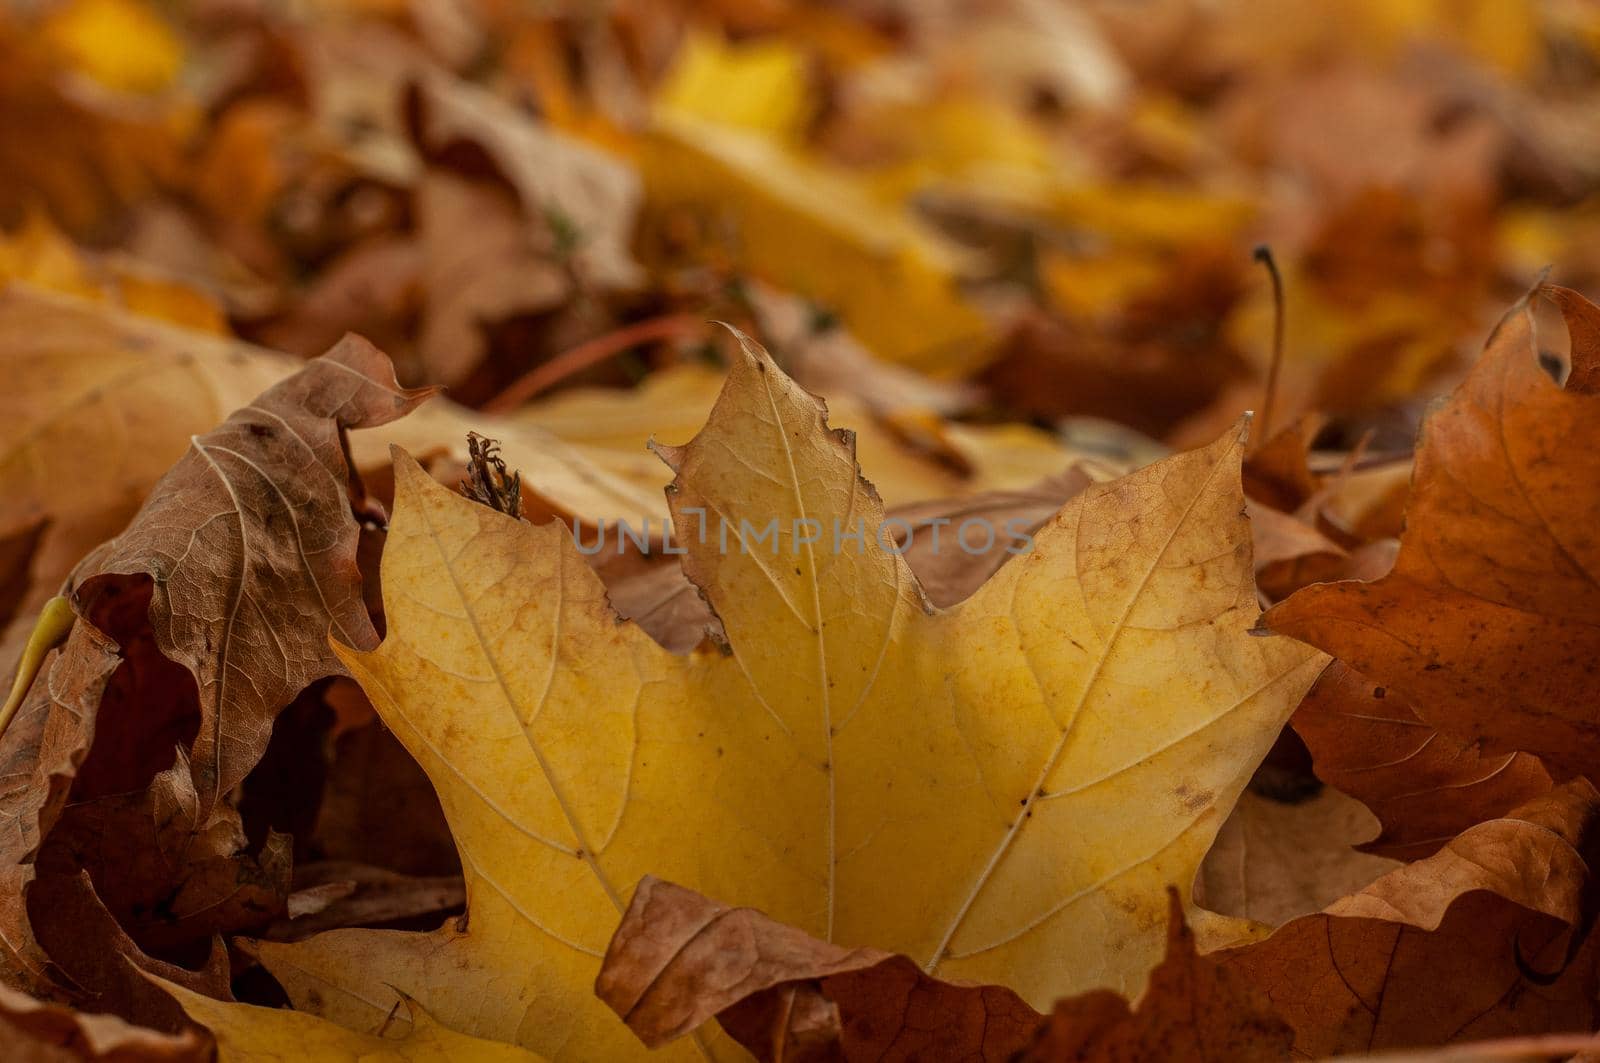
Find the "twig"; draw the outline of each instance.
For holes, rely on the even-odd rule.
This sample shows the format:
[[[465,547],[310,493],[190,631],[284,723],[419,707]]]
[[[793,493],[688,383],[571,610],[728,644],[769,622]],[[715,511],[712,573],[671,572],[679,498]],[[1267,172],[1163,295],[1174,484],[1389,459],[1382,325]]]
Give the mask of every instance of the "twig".
[[[570,349],[535,367],[512,383],[499,394],[482,406],[483,412],[504,413],[512,410],[566,378],[643,343],[692,334],[705,328],[707,322],[693,314],[669,314],[641,321],[591,339]]]

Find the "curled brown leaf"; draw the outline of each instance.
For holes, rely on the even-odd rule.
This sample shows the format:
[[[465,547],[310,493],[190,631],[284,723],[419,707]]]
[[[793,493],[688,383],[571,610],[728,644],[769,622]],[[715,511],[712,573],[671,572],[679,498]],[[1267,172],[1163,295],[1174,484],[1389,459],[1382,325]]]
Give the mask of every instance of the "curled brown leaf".
[[[125,531],[86,557],[70,578],[82,615],[94,620],[112,575],[146,575],[153,583],[149,620],[161,653],[189,669],[199,687],[201,721],[192,756],[202,815],[243,779],[265,749],[273,715],[311,681],[342,671],[325,640],[330,631],[351,645],[374,646],[378,640],[362,601],[355,555],[359,530],[347,499],[351,475],[339,436],[344,429],[383,424],[403,415],[432,393],[399,389],[384,355],[358,337],[348,337],[324,356],[262,394],[209,434],[193,438],[190,452],[164,477]]]

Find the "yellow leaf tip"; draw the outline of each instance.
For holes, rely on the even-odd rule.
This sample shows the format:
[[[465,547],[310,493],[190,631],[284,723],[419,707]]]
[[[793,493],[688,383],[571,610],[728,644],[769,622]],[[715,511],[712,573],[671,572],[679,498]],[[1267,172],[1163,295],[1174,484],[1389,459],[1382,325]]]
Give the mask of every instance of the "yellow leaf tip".
[[[411,482],[417,477],[432,479],[409,452],[398,444],[390,443],[389,451],[395,477],[397,491],[402,482]]]

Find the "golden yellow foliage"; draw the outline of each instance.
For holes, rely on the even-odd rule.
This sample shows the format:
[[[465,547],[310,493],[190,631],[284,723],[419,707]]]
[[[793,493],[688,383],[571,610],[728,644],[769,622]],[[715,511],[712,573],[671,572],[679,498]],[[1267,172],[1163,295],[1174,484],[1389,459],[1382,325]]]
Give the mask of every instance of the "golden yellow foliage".
[[[797,137],[814,106],[806,82],[806,56],[800,49],[780,40],[758,41],[733,49],[704,34],[692,34],[681,50],[666,81],[657,92],[655,105],[695,115],[711,122],[787,140]]]
[[[961,249],[918,221],[904,206],[880,202],[860,178],[790,146],[810,104],[804,89],[800,53],[781,45],[730,48],[703,37],[692,40],[654,107],[652,125],[642,144],[640,164],[649,206],[659,215],[687,214],[696,220],[709,251],[734,267],[832,308],[876,355],[939,374],[954,374],[977,367],[986,357],[986,320],[957,287],[966,265]]]
[[[191,1019],[211,1029],[217,1040],[219,1063],[296,1063],[305,1059],[322,1063],[538,1063],[544,1058],[515,1046],[462,1035],[436,1022],[411,1000],[406,1002],[411,1018],[403,1037],[393,1038],[356,1032],[304,1013],[221,1001],[152,976],[153,980],[177,999]]]
[[[928,416],[908,425],[909,417],[882,418],[849,394],[828,399],[830,421],[855,432],[856,455],[863,471],[888,505],[993,490],[1021,489],[1060,472],[1074,461],[1089,456],[1064,448],[1050,433],[1025,425],[967,425]],[[707,420],[727,375],[709,367],[686,365],[657,371],[634,389],[569,389],[511,415],[507,420],[541,429],[563,441],[595,467],[638,486],[656,501],[672,475],[647,449],[648,442],[687,439]],[[543,475],[531,449],[523,449],[515,435],[508,436],[508,455],[526,457],[524,477]],[[628,511],[600,512],[582,511],[585,518],[627,518]],[[636,515],[657,515],[660,505],[634,511]],[[926,442],[924,449],[912,446],[912,441]]]
[[[141,0],[72,0],[52,11],[43,28],[43,38],[61,51],[72,67],[108,88],[132,93],[155,93],[171,86],[183,62],[184,46],[172,29]]]
[[[367,1032],[384,1023],[398,987],[450,1027],[566,1058],[624,1058],[640,1048],[590,991],[601,956],[635,882],[646,874],[667,875],[729,902],[752,905],[827,940],[903,950],[940,977],[1007,982],[1037,1006],[1093,986],[1136,992],[1163,949],[1167,884],[1187,890],[1224,816],[1325,658],[1296,643],[1248,635],[1257,613],[1239,479],[1243,431],[1080,494],[971,599],[944,613],[927,606],[902,558],[874,545],[884,517],[876,494],[860,479],[847,438],[828,432],[818,404],[747,343],[707,426],[689,445],[661,452],[678,474],[669,492],[687,569],[720,615],[733,650],[674,657],[610,611],[603,588],[559,525],[517,522],[437,485],[400,454],[395,513],[382,565],[388,636],[375,652],[340,651],[380,714],[432,778],[461,852],[469,916],[430,935],[339,931],[296,945],[258,944],[259,954],[301,1008]],[[831,540],[861,521],[862,545]]]
[[[202,290],[128,260],[97,258],[78,248],[42,213],[32,212],[14,233],[0,233],[0,280],[20,280],[42,288],[118,305],[139,316],[154,318],[202,332],[229,335],[225,312],[216,299]]]

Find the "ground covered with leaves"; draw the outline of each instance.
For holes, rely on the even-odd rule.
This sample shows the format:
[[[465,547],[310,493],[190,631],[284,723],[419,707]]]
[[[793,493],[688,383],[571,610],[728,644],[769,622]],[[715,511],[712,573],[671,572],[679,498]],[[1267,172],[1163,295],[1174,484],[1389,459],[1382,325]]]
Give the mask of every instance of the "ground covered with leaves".
[[[1600,1059],[1600,306],[1600,10],[1578,0],[1225,0],[619,0],[606,4],[54,0],[0,12],[0,658],[16,677],[0,718],[0,1056],[27,1061],[531,1060],[1473,1060]]]

